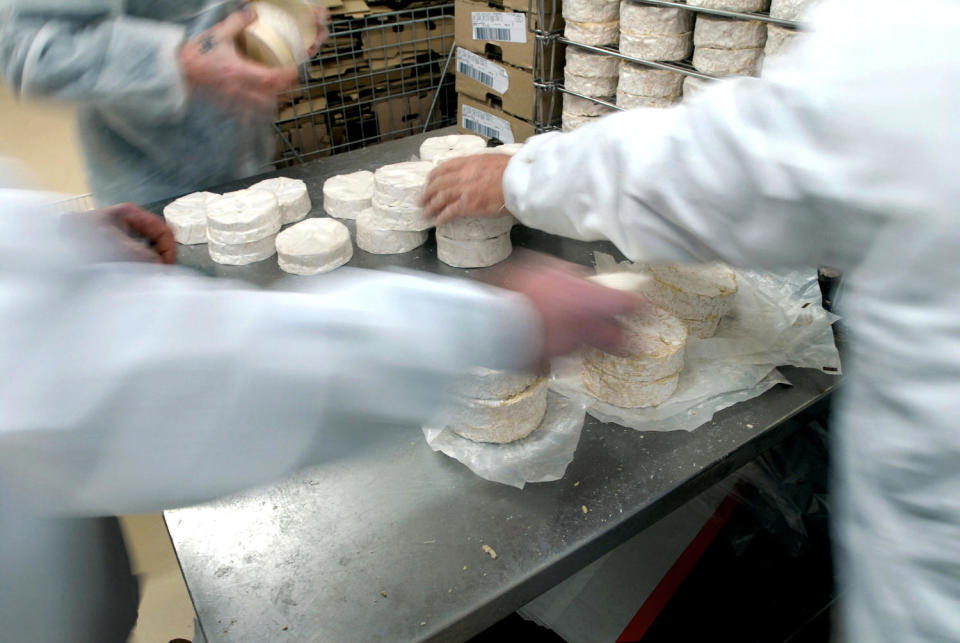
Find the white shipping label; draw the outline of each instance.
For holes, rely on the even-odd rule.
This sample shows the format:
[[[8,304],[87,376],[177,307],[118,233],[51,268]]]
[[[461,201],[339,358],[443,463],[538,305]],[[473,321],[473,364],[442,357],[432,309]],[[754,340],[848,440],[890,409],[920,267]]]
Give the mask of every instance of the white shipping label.
[[[505,120],[470,106],[462,105],[462,126],[466,129],[488,138],[497,138],[505,144],[509,144],[515,142],[510,124]]]
[[[472,17],[473,39],[478,40],[505,42],[526,43],[527,39],[526,18],[524,13],[473,12]]]
[[[457,71],[501,94],[505,93],[509,87],[509,78],[505,68],[465,49],[457,47]]]

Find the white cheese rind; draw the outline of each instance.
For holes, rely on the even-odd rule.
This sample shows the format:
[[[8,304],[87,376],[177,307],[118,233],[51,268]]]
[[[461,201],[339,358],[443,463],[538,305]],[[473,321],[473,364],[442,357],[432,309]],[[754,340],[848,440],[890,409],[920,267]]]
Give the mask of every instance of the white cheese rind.
[[[694,19],[693,13],[685,9],[669,8],[649,6],[635,3],[626,0],[620,4],[620,24],[621,32],[632,36],[653,35],[666,35],[686,33],[693,29]]]
[[[762,66],[764,52],[763,48],[743,49],[722,49],[702,47],[697,47],[694,51],[692,63],[697,70],[704,73],[720,77],[737,76],[754,76],[758,75]]]
[[[458,377],[454,385],[454,391],[457,396],[463,398],[483,400],[502,400],[510,398],[519,394],[533,385],[539,377],[532,374],[494,370],[482,368],[475,368]]]
[[[600,117],[596,116],[589,116],[573,114],[562,112],[561,117],[561,125],[562,131],[569,132],[596,121]]]
[[[610,56],[595,53],[569,46],[566,50],[565,73],[586,77],[617,77],[620,59]]]
[[[652,35],[633,35],[626,33],[621,34],[620,43],[620,52],[631,57],[654,61],[676,61],[686,59],[692,50],[692,32],[687,32],[680,34]]]
[[[281,39],[297,65],[303,64],[309,60],[307,46],[301,33],[295,17],[281,7],[269,2],[252,2],[252,6],[256,12],[258,22],[268,28]]]
[[[471,241],[491,239],[509,233],[516,220],[511,215],[492,218],[492,217],[461,218],[437,226],[437,234],[448,239],[466,241]]]
[[[685,76],[683,83],[683,98],[686,99],[697,95],[703,92],[712,85],[715,81],[706,80],[690,76]]]
[[[582,352],[584,365],[620,378],[642,382],[655,381],[669,376],[682,370],[688,331],[684,324],[677,318],[661,308],[648,304],[642,306],[632,314],[621,320],[624,334],[624,355],[614,355],[592,347],[585,347]]]
[[[512,246],[509,233],[485,240],[472,241],[456,240],[437,235],[437,253],[439,260],[448,265],[460,268],[478,268],[491,266],[509,257],[512,252]]]
[[[479,442],[498,443],[509,443],[526,437],[538,428],[546,412],[547,400],[547,385],[545,379],[539,379],[527,389],[509,398],[500,400],[485,400],[473,399],[463,400],[458,408],[457,413],[448,425],[451,430],[464,438]]]
[[[735,272],[726,265],[715,263],[702,265],[670,264],[652,264],[649,268],[654,279],[641,287],[641,293],[658,306],[670,312],[685,322],[692,321],[711,321],[720,318],[728,312],[738,289]]]
[[[607,97],[615,95],[618,83],[618,78],[616,75],[608,77],[599,77],[581,76],[565,71],[564,80],[564,87],[570,90],[586,96],[597,97]]]
[[[820,0],[771,0],[770,5],[770,17],[786,20],[797,21],[802,20],[813,7],[818,4]]]
[[[401,231],[385,229],[381,225],[378,218],[372,210],[368,209],[357,217],[356,226],[356,242],[358,247],[367,252],[374,254],[400,254],[411,251],[425,243],[429,235],[428,230],[418,231]]]
[[[697,18],[693,38],[694,46],[727,49],[743,49],[764,47],[767,37],[767,27],[765,23],[755,20],[751,21],[726,18],[704,14]]]
[[[616,110],[588,99],[582,98],[565,93],[563,96],[563,106],[562,111],[567,114],[589,116],[602,116],[614,112]],[[609,102],[614,102],[611,97],[604,97]]]
[[[253,242],[241,244],[220,244],[213,240],[208,241],[208,249],[209,255],[214,262],[227,265],[245,265],[266,259],[276,254],[275,235],[271,235]]]
[[[330,271],[346,263],[353,257],[353,247],[349,231],[342,223],[328,218],[311,218],[285,229],[277,235],[276,244],[279,265],[284,271],[300,275],[312,275]]]
[[[700,7],[725,10],[743,12],[751,12],[764,11],[770,7],[770,0],[688,0],[687,4]]]
[[[564,35],[567,39],[584,44],[596,46],[613,45],[617,44],[620,32],[618,20],[599,22],[584,22],[566,21]]]
[[[606,22],[618,20],[620,13],[619,0],[564,0],[562,6],[562,16],[565,21],[584,22]]]
[[[211,202],[207,209],[207,238],[219,244],[243,244],[253,242],[274,234],[281,228],[281,218],[279,204],[276,197],[270,192],[262,190],[248,189],[225,194]]]
[[[206,226],[207,206],[220,196],[209,192],[196,192],[179,198],[166,206],[163,211],[164,218],[172,231],[176,242],[186,245],[207,243]]]
[[[302,180],[285,177],[276,177],[253,184],[250,189],[258,189],[271,192],[276,196],[280,208],[282,224],[294,223],[303,219],[308,215],[312,207],[307,186]]]
[[[410,161],[384,166],[374,171],[374,185],[373,204],[379,203],[383,206],[414,206],[419,207],[420,198],[428,176],[434,167],[433,163],[426,161]]]
[[[384,204],[379,202],[379,197],[376,193],[372,201],[372,210],[380,226],[384,229],[403,231],[424,231],[434,227],[434,222],[425,218],[421,207],[407,204]]]
[[[494,147],[488,147],[478,152],[478,154],[502,154],[512,156],[518,152],[523,147],[523,143],[512,143],[510,144],[505,144]]]
[[[448,135],[428,138],[420,145],[419,154],[421,161],[439,162],[439,157],[446,159],[469,155],[486,148],[486,140],[476,135]]]
[[[585,364],[581,372],[582,380],[587,391],[596,398],[607,403],[624,408],[641,408],[659,405],[669,399],[676,390],[679,380],[679,374],[674,374],[653,382],[645,382],[626,380],[603,372]]]
[[[345,219],[356,219],[359,214],[370,207],[374,189],[374,173],[364,170],[347,174],[334,176],[326,180],[323,185],[323,209],[329,216]]]
[[[767,26],[768,31],[768,35],[764,51],[767,58],[782,55],[790,50],[795,46],[799,40],[803,38],[804,34],[795,30],[786,28],[771,24]]]
[[[625,62],[621,65],[619,75],[618,90],[637,96],[671,98],[680,97],[685,76],[681,73],[642,66]]]
[[[666,108],[674,106],[681,101],[680,96],[667,98],[640,96],[630,94],[618,89],[616,100],[616,104],[624,109],[647,108]]]

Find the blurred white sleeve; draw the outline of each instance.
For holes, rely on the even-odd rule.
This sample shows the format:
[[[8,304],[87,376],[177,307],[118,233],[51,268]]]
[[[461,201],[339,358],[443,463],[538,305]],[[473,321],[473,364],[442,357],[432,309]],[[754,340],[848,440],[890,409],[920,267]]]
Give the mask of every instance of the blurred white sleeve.
[[[53,98],[103,106],[124,111],[141,120],[153,121],[179,118],[186,104],[187,88],[179,67],[177,52],[185,37],[185,29],[180,25],[119,15],[114,8],[115,0],[73,0],[57,4],[34,0],[0,0],[0,75],[17,96]]]
[[[762,79],[727,80],[696,99],[670,110],[638,109],[608,117],[568,134],[550,133],[531,139],[509,164],[503,183],[507,206],[524,225],[584,240],[610,239],[630,259],[708,260],[717,258],[748,265],[821,264],[844,268],[856,263],[887,216],[916,216],[952,206],[936,201],[946,180],[942,167],[952,167],[950,139],[956,130],[949,112],[956,104],[944,90],[958,77],[948,26],[958,13],[955,3],[925,2],[915,7],[886,1],[839,0],[825,4],[807,41]]]
[[[49,510],[93,514],[150,511],[204,500],[276,478],[301,466],[360,450],[382,431],[396,431],[427,420],[444,401],[450,376],[471,365],[516,369],[528,365],[539,351],[539,319],[524,298],[459,280],[346,269],[316,279],[297,281],[294,292],[256,291],[246,286],[146,264],[79,264],[61,259],[37,238],[52,231],[50,216],[15,208],[16,190],[0,191],[0,361],[5,367],[0,389],[0,487]]]

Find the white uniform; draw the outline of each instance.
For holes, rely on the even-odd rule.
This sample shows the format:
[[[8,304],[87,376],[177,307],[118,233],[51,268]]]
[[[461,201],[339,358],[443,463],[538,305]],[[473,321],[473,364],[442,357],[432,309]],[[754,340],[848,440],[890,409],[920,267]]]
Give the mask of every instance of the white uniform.
[[[6,188],[0,168],[0,409],[0,639],[23,641],[123,641],[101,630],[114,614],[98,592],[112,590],[100,561],[101,537],[85,522],[38,519],[26,510],[90,516],[152,511],[199,502],[277,478],[297,468],[363,448],[391,425],[421,425],[445,402],[447,385],[470,364],[499,369],[520,369],[538,343],[539,322],[524,298],[459,280],[344,269],[321,280],[292,282],[288,291],[268,291],[156,265],[105,263],[103,249],[74,244],[61,238],[56,218],[39,210],[36,193]]]
[[[845,387],[838,396],[836,459],[838,561],[847,587],[843,605],[849,641],[960,641],[960,305],[960,184],[956,157],[960,144],[960,62],[952,32],[960,21],[960,3],[942,1],[834,0],[812,15],[815,32],[790,55],[769,66],[767,78],[728,81],[675,109],[634,111],[611,116],[569,134],[552,133],[531,139],[510,163],[504,181],[507,207],[525,225],[576,239],[610,238],[631,260],[721,260],[742,265],[820,264],[841,267],[847,274],[844,310],[851,333]]]

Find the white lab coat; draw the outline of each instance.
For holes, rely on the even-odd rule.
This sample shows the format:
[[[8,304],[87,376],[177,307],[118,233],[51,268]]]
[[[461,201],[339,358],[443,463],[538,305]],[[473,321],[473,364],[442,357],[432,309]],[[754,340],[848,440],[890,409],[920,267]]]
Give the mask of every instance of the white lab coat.
[[[838,400],[835,485],[839,565],[845,584],[844,612],[848,641],[960,641],[960,237],[960,125],[960,61],[954,33],[960,23],[960,4],[943,1],[832,0],[814,15],[815,34],[792,56],[767,70],[764,78],[731,81],[674,110],[638,110],[612,116],[568,134],[551,133],[534,138],[511,160],[503,182],[507,207],[526,225],[574,238],[612,240],[630,259],[722,260],[746,266],[832,265],[847,271],[844,311],[850,331],[848,378]]]
[[[534,362],[540,339],[539,320],[525,298],[464,281],[406,274],[342,269],[335,274],[288,282],[288,292],[266,291],[156,265],[102,262],[104,250],[61,237],[55,217],[41,211],[36,194],[4,186],[0,167],[0,478],[0,639],[29,641],[106,641],[100,592],[118,589],[97,574],[101,535],[90,524],[38,517],[30,511],[59,515],[94,516],[157,510],[194,503],[274,479],[297,468],[355,452],[387,431],[407,430],[429,419],[444,400],[450,376],[471,365],[514,369]]]

